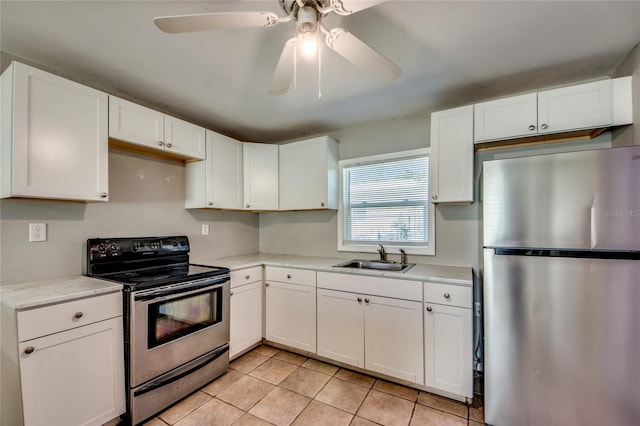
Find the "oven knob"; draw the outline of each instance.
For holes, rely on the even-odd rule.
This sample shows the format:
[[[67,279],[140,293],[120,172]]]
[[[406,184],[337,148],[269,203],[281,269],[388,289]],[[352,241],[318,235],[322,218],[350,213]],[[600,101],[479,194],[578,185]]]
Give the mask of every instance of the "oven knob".
[[[186,246],[186,244],[187,244],[185,240],[180,240],[180,246]]]
[[[119,251],[119,247],[118,244],[114,243],[112,243],[109,248],[109,249],[111,252],[115,252]]]
[[[173,239],[172,241],[172,245],[175,247],[179,246],[178,245],[178,241],[177,239]]]
[[[106,248],[106,244],[102,243],[101,242],[98,246],[98,251],[103,252],[105,252],[107,247]]]

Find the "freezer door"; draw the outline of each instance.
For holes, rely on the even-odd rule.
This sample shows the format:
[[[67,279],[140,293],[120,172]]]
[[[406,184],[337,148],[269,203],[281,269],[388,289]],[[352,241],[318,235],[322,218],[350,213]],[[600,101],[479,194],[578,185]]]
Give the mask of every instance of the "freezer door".
[[[488,161],[483,165],[484,247],[525,247],[612,250],[640,250],[640,146],[597,150]]]
[[[495,255],[492,249],[484,249],[485,422],[495,426],[530,425],[570,425],[595,426],[608,425],[628,426],[640,424],[640,376],[638,365],[640,358],[640,310],[637,306],[640,299],[640,261]]]

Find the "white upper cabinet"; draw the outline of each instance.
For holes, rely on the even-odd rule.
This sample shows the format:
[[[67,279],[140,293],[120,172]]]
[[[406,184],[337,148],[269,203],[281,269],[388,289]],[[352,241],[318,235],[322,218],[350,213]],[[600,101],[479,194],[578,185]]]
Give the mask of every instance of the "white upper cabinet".
[[[473,174],[474,166],[473,133],[473,105],[432,113],[431,119],[430,187],[431,203],[473,203]]]
[[[244,185],[244,209],[251,210],[278,210],[279,203],[278,198],[278,146],[269,144],[251,143],[244,142],[243,145],[243,167],[244,171],[243,175]]]
[[[475,143],[539,135],[543,135],[630,124],[632,106],[630,85],[631,77],[587,83],[474,104],[474,139]]]
[[[280,210],[288,210],[338,209],[338,147],[337,142],[326,136],[280,145]]]
[[[205,159],[205,129],[182,120],[164,114],[131,102],[109,95],[109,137],[158,152],[163,152],[178,157],[188,159]]]
[[[208,208],[241,210],[243,203],[243,191],[242,187],[243,177],[243,143],[223,135],[207,130],[206,135],[206,160],[185,163],[186,195],[185,208]]]
[[[108,95],[104,93],[20,63],[13,62],[2,75],[2,130],[0,146],[0,194],[2,198],[17,197],[87,201],[108,201]]]

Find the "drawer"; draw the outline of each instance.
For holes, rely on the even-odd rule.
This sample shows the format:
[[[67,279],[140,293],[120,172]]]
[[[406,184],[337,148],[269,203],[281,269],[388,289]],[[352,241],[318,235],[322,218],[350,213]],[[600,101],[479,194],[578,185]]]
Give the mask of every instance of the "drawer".
[[[258,281],[262,281],[262,267],[260,266],[239,270],[231,271],[230,278],[230,287],[232,288],[246,284]]]
[[[430,282],[424,282],[424,302],[469,308],[472,308],[472,288],[468,287],[445,284],[434,283]]]
[[[43,307],[17,312],[18,332],[18,338],[20,342],[71,329],[122,315],[122,293],[118,292]]]
[[[266,281],[275,281],[316,287],[316,271],[300,269],[276,267],[266,267]]]
[[[318,287],[333,290],[400,299],[412,300],[422,302],[422,282],[382,277],[374,277],[366,275],[345,274],[326,272],[318,272]]]

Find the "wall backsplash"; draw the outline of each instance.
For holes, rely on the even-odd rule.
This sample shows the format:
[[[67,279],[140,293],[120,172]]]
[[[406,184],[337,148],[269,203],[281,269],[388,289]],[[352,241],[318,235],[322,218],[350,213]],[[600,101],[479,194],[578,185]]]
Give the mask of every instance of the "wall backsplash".
[[[0,201],[0,285],[82,274],[84,244],[89,237],[118,237],[172,235],[188,235],[192,246],[192,253],[211,258],[258,252],[259,222],[257,214],[241,212],[227,212],[200,210],[188,210],[184,208],[185,189],[184,166],[180,163],[111,150],[109,156],[109,202],[91,204],[36,200],[5,199]],[[46,242],[28,243],[28,226],[29,222],[45,222],[48,226]],[[201,224],[210,224],[210,232],[208,236],[201,235]]]

